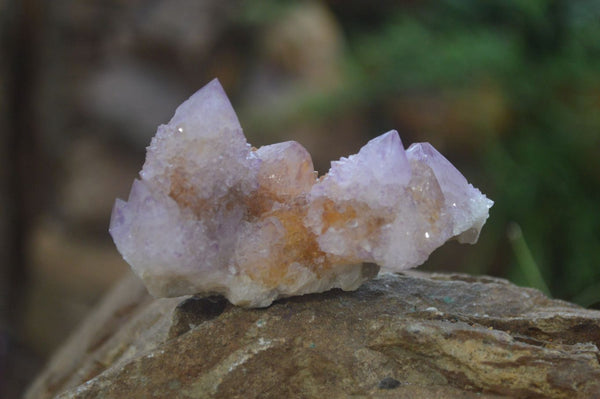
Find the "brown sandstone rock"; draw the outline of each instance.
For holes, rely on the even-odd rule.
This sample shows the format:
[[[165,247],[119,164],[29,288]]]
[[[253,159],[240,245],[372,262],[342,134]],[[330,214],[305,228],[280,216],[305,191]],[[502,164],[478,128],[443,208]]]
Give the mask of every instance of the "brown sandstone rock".
[[[365,398],[469,398],[524,397],[581,398],[600,397],[600,312],[581,308],[565,302],[548,299],[536,290],[517,287],[501,279],[454,274],[450,275],[411,272],[401,275],[384,275],[366,283],[356,292],[333,291],[278,301],[266,309],[246,309],[235,307],[220,298],[194,298],[151,299],[138,281],[131,276],[123,280],[54,357],[44,372],[30,388],[25,398],[138,398],[157,397],[180,398]]]

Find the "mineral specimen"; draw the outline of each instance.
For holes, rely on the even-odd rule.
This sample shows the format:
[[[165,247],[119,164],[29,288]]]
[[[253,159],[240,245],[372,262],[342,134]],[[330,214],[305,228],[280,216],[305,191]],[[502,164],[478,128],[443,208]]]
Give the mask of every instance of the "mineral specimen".
[[[371,140],[356,154],[333,162],[328,174],[318,178],[308,152],[297,142],[290,141],[254,149],[247,143],[232,106],[218,81],[214,80],[179,106],[169,124],[160,126],[148,149],[140,180],[134,181],[128,201],[117,200],[113,210],[110,231],[119,251],[154,296],[177,296],[187,294],[222,294],[234,304],[253,307],[268,306],[276,298],[323,291],[336,287],[351,291],[378,272],[375,263],[385,271],[399,271],[422,264],[432,251],[454,236],[461,242],[474,243],[493,203],[469,183],[457,169],[428,143],[413,144],[405,152],[397,131],[391,131]]]

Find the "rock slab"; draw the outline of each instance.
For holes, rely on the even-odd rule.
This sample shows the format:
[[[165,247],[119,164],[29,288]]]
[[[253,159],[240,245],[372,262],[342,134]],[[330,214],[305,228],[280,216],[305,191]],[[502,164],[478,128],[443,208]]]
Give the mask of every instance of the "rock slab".
[[[600,397],[600,312],[582,308],[566,302],[549,299],[536,290],[517,287],[501,279],[453,274],[431,274],[411,272],[402,274],[383,274],[353,292],[334,291],[279,300],[266,309],[245,309],[233,306],[221,297],[152,299],[137,279],[129,276],[117,286],[55,355],[47,367],[30,388],[25,398],[137,398],[158,397],[181,398],[339,398],[488,398],[511,397],[587,398]]]

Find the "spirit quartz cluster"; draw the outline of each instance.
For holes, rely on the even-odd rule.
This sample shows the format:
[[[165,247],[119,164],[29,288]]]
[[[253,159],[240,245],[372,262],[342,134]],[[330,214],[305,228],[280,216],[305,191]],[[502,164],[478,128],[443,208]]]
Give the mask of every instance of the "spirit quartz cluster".
[[[475,243],[493,202],[469,183],[457,169],[428,143],[413,144],[405,151],[397,131],[390,131],[368,142],[357,154],[332,162],[330,172],[319,178],[314,170],[310,154],[297,142],[291,141],[255,148],[248,144],[234,111],[218,80],[213,80],[178,107],[170,123],[160,126],[147,151],[147,156],[139,180],[134,181],[128,201],[116,200],[109,229],[119,251],[154,296],[169,297],[190,294],[222,294],[235,304],[252,307],[268,306],[276,298],[324,291],[336,287],[351,291],[376,274],[379,266],[385,271],[400,271],[422,264],[432,251],[452,237],[463,243]]]

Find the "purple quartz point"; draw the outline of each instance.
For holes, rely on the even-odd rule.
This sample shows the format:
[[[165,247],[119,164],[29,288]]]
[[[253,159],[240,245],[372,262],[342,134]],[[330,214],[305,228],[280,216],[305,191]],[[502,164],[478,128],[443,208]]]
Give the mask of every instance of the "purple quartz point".
[[[412,161],[424,163],[431,168],[444,195],[445,201],[445,208],[449,210],[454,220],[453,235],[462,243],[476,243],[480,232],[488,216],[488,211],[494,202],[488,199],[476,188],[469,184],[464,176],[441,154],[430,143],[416,143],[411,145],[407,151],[408,158]]]

